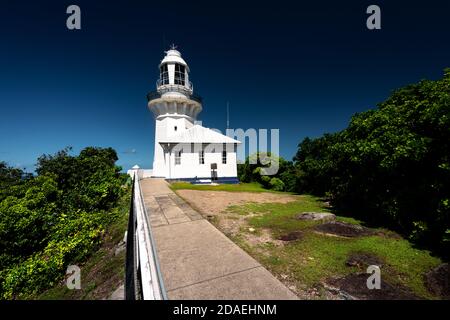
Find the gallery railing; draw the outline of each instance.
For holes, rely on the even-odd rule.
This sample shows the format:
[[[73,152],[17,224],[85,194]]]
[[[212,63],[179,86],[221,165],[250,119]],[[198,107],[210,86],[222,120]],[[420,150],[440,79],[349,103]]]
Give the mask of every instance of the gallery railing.
[[[155,243],[152,234],[145,205],[143,199],[137,172],[133,176],[132,198],[130,205],[130,209],[126,243],[125,287],[125,300],[166,300],[167,298],[156,250]]]
[[[147,96],[147,100],[150,101],[152,100],[161,98],[161,97],[164,92],[163,93],[160,89],[159,91],[153,91],[148,93]],[[201,96],[192,93],[188,93],[189,98],[201,104],[202,104],[202,100]],[[173,85],[174,88],[166,88],[167,90],[167,92],[172,91],[178,92],[174,89],[176,87],[180,87],[181,86]],[[180,90],[176,89],[179,91],[182,91]]]

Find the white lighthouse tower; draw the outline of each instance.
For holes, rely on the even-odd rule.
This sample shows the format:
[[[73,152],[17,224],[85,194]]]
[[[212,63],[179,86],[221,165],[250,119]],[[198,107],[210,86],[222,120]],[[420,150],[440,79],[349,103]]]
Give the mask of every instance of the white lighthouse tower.
[[[197,116],[202,110],[202,98],[193,94],[193,85],[189,78],[189,67],[179,52],[172,46],[159,65],[160,75],[156,86],[157,90],[148,94],[148,107],[153,113],[155,117],[155,139],[153,169],[152,176],[161,177],[171,180],[202,181],[215,180],[219,182],[230,183],[237,182],[236,155],[236,148],[238,141],[195,123]]]

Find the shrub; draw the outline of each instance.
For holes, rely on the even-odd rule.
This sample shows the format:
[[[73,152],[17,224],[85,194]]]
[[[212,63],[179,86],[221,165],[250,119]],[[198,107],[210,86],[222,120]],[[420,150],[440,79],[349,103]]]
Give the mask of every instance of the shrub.
[[[448,196],[450,192],[450,112],[450,69],[446,69],[443,79],[435,81],[424,81],[397,90],[374,110],[370,110],[353,116],[347,129],[332,135],[326,135],[317,139],[304,139],[300,144],[295,160],[300,172],[297,183],[297,191],[314,193],[320,195],[328,193],[335,208],[345,214],[349,214],[373,224],[392,227],[417,242],[439,251],[444,255],[449,256],[447,231],[450,224],[450,209]]]
[[[274,190],[275,191],[283,191],[285,187],[285,185],[281,179],[277,178],[273,177],[275,178],[270,179],[269,186],[270,184],[270,189]]]
[[[117,217],[116,206],[121,195],[130,189],[121,187],[126,182],[126,178],[119,174],[120,168],[114,165],[118,157],[112,148],[94,148],[90,147],[81,151],[77,157],[69,154],[70,148],[60,151],[54,155],[45,155],[38,158],[37,177],[23,176],[22,172],[13,171],[4,165],[0,165],[0,184],[9,184],[8,194],[0,199],[0,297],[8,299],[25,297],[50,287],[62,278],[68,265],[82,261],[96,248],[107,225]]]
[[[238,164],[238,177],[241,182],[259,182],[264,188],[273,189],[271,182],[270,184],[272,178],[278,178],[272,183],[276,184],[277,189],[281,188],[281,184],[277,181],[283,182],[283,188],[280,190],[294,191],[296,182],[296,177],[297,169],[293,166],[292,162],[287,161],[281,157],[269,153],[260,152],[255,154],[248,156],[243,164]]]

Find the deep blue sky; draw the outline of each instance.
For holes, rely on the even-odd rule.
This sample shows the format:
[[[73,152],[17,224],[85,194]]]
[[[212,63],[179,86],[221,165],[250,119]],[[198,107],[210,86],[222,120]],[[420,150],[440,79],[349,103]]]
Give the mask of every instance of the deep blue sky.
[[[224,130],[226,122],[226,101],[230,102],[231,128],[280,128],[281,156],[291,159],[300,140],[306,136],[314,137],[345,128],[352,114],[372,108],[387,97],[393,89],[425,78],[434,79],[441,77],[443,69],[450,66],[450,1],[307,1],[233,2],[163,1],[1,1],[0,9],[0,160],[32,170],[38,156],[44,153],[53,153],[67,146],[73,146],[76,152],[86,146],[110,146],[118,150],[119,164],[127,168],[137,163],[143,167],[151,167],[153,155],[154,120],[146,105],[146,93],[155,89],[159,63],[170,43],[175,43],[190,66],[195,91],[204,97],[204,110],[199,116],[205,126]],[[82,12],[82,31],[69,31],[66,27],[66,7],[71,4],[80,5]],[[382,30],[370,31],[366,28],[366,7],[377,3],[382,9]]]

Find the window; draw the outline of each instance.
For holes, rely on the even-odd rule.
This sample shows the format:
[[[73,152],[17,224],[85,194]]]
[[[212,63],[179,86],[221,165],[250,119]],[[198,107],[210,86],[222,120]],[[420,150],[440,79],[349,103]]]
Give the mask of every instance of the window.
[[[175,154],[175,165],[180,165],[181,163],[181,157],[182,151],[177,151]]]
[[[168,84],[169,84],[169,77],[168,68],[167,64],[165,64],[160,67],[160,75],[161,85]]]
[[[204,151],[200,151],[199,154],[199,164],[203,164],[205,163],[204,158]]]
[[[180,64],[175,64],[175,84],[181,85],[185,85],[185,66],[184,66]]]
[[[174,131],[177,131],[177,126],[174,126]]]
[[[222,164],[226,164],[227,162],[227,151],[222,151]]]

